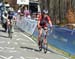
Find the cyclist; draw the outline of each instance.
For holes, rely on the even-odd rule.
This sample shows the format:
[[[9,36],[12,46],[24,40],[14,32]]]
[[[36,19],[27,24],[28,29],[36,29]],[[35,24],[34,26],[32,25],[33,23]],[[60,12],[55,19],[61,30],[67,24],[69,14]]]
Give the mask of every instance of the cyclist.
[[[40,43],[40,39],[42,35],[42,29],[44,29],[46,33],[44,38],[44,42],[47,43],[46,36],[47,36],[48,28],[48,22],[50,24],[51,30],[52,28],[52,23],[50,17],[47,15],[48,13],[49,12],[44,10],[41,14],[40,16],[39,14],[38,20],[38,24],[37,25],[39,34],[38,35],[38,41],[39,49],[41,47]]]
[[[10,8],[8,12],[8,23],[7,21],[8,25],[8,33],[11,33],[12,32],[13,34],[14,30],[14,21],[16,21],[14,14],[14,12],[13,8]]]

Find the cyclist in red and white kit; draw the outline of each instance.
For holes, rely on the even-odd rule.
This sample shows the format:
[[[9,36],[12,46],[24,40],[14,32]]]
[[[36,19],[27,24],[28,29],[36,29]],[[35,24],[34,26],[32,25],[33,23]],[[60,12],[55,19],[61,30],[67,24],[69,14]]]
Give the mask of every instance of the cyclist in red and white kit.
[[[52,29],[52,24],[50,16],[46,15],[48,14],[48,12],[44,10],[41,14],[40,16],[39,14],[38,21],[38,25],[37,23],[38,31],[38,44],[40,48],[40,39],[42,35],[42,29],[44,29],[46,33],[45,37],[44,38],[45,43],[47,43],[46,37],[48,32],[48,24],[50,24],[50,28]]]

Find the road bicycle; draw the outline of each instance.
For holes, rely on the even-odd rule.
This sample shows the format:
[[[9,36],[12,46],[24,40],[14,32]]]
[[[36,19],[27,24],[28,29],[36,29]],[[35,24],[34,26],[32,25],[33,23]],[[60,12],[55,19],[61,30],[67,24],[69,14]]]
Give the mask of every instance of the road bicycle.
[[[12,29],[12,23],[13,22],[9,21],[8,28],[8,34],[9,38],[13,39],[12,38],[12,32],[13,34]]]
[[[44,39],[45,35],[47,36],[48,36],[48,32],[47,35],[46,34],[45,30],[43,28],[43,32],[39,42],[40,46],[39,45],[39,49],[41,52],[43,48],[45,54],[46,52],[47,54],[48,48],[48,44],[47,39],[48,38]],[[49,28],[48,31],[50,30],[52,32]]]

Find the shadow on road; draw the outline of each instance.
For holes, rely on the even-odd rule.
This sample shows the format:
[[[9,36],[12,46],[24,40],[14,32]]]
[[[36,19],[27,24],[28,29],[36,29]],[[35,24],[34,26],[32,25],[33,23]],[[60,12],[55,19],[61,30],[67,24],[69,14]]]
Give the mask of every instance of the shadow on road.
[[[35,52],[39,52],[41,51],[30,47],[19,47],[23,49],[34,50]],[[63,56],[63,55],[55,52],[49,49],[48,50],[48,51],[54,54],[60,55]]]
[[[0,37],[7,38],[9,37],[1,35],[0,36]]]
[[[5,32],[5,30],[1,30],[0,28],[0,32]]]
[[[0,27],[0,37],[4,38],[8,38],[8,36],[3,35],[6,34],[6,30],[5,32],[4,28]],[[2,35],[2,33],[3,33],[3,34]]]
[[[39,50],[29,47],[19,47],[21,48],[31,50],[33,50],[37,52],[41,52]]]
[[[0,37],[7,38],[9,37],[3,35],[0,33]],[[5,31],[0,29],[0,32],[5,32],[6,33]]]

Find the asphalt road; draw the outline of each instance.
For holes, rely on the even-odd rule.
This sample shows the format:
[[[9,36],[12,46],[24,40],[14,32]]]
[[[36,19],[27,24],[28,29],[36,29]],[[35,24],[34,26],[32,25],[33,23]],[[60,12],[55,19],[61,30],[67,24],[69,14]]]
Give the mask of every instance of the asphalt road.
[[[53,53],[49,51],[48,51],[45,55],[43,51],[39,52],[38,46],[36,42],[34,41],[29,37],[27,35],[16,29],[15,28],[15,32],[13,34],[13,38],[12,39],[8,38],[8,34],[2,30],[4,30],[0,25],[0,59],[68,59],[60,55]]]

